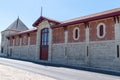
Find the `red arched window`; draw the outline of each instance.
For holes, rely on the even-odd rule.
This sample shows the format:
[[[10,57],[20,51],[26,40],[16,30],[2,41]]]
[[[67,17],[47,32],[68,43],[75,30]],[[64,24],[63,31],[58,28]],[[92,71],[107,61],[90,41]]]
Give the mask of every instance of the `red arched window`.
[[[41,46],[48,45],[49,35],[49,29],[47,28],[45,28],[41,30],[41,45],[43,45]]]
[[[104,30],[103,25],[100,25],[99,29],[100,31],[99,32],[100,36],[103,36],[104,33],[103,28]]]

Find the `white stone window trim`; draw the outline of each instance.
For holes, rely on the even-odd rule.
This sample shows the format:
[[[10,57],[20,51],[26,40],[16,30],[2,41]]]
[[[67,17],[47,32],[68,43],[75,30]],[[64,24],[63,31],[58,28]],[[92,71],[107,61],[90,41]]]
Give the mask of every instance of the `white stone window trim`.
[[[105,23],[99,23],[97,26],[97,34],[98,38],[104,38],[106,34],[106,27]],[[100,26],[103,25],[103,36],[100,36]]]
[[[75,40],[79,40],[80,36],[80,31],[79,27],[75,27],[73,30],[73,39]],[[77,35],[78,35],[76,39],[75,35],[76,36],[76,32],[74,31],[78,30],[78,34]]]

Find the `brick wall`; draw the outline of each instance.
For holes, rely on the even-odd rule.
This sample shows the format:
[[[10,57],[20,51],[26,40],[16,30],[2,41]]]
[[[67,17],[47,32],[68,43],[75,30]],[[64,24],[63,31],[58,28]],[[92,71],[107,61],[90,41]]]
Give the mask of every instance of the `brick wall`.
[[[90,37],[90,41],[95,41],[110,40],[115,40],[115,33],[114,26],[115,22],[113,17],[109,17],[111,18],[107,18],[93,21],[87,23],[89,23],[90,34],[89,37]],[[77,42],[85,42],[86,36],[86,27],[84,23],[78,23],[80,24],[76,24],[67,26],[66,30],[68,31],[68,43]],[[52,32],[53,32],[53,43],[63,43],[64,41],[64,28],[62,27],[58,27],[60,28],[54,28]],[[104,23],[106,27],[105,28],[105,36],[103,38],[99,38],[97,35],[97,25],[100,23]],[[73,31],[75,27],[78,27],[80,30],[80,35],[79,33],[80,36],[78,40],[74,40],[73,35]]]
[[[74,42],[84,42],[85,40],[85,24],[82,23],[80,24],[71,25],[67,27],[68,33],[68,41],[69,43]],[[80,30],[80,35],[79,33],[80,36],[78,40],[74,40],[73,37],[73,31],[75,27],[78,27]]]
[[[23,34],[22,36],[21,34],[22,42],[22,46],[28,45],[28,34]]]
[[[32,32],[34,33],[30,33],[30,45],[35,45],[36,43],[36,32]]]
[[[95,41],[108,40],[114,40],[115,38],[115,33],[114,35],[115,30],[114,32],[114,27],[115,21],[114,23],[114,18],[108,18],[104,19],[98,20],[90,22],[89,21],[90,35],[90,41]],[[97,25],[100,23],[104,23],[106,26],[106,34],[104,38],[99,38],[97,35]]]
[[[53,43],[64,43],[64,28],[62,27],[58,28],[54,28],[52,31],[53,36],[52,34],[53,37]]]
[[[14,45],[16,46],[20,46],[20,37],[19,36],[15,36],[14,41],[15,39]]]

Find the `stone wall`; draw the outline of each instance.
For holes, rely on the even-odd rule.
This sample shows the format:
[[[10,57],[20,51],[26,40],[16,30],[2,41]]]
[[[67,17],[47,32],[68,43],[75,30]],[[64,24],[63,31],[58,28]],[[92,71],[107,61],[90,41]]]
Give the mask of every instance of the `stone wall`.
[[[103,69],[107,69],[120,70],[120,57],[117,57],[117,50],[115,41],[100,41],[96,42],[90,42],[89,44],[83,43],[76,43],[60,44],[53,44],[52,47],[52,63],[62,64],[67,65],[78,66],[76,67],[85,66],[94,67]],[[87,48],[88,45],[88,50]]]
[[[80,43],[78,44],[68,44],[67,47],[67,54],[66,52],[68,63],[69,65],[82,66],[84,66],[86,64],[85,61],[87,55],[86,54],[86,47],[85,43]]]
[[[117,54],[116,53],[115,42],[113,41],[108,41],[104,42],[106,41],[103,41],[99,42],[91,42],[89,46],[89,60],[90,64],[89,62],[90,66],[95,67],[103,68],[106,69],[113,68],[113,64],[115,59],[116,59]]]
[[[9,42],[7,38],[8,36],[18,33],[18,31],[10,30],[4,30],[6,31],[2,31],[1,34],[2,38],[1,36],[1,46],[3,49],[3,54],[7,55],[8,51]]]
[[[79,65],[85,65],[86,63],[85,64],[86,50],[85,52],[86,47],[84,46],[87,46],[83,43],[79,44],[56,44],[52,46],[52,63],[56,63],[68,65],[78,66]]]
[[[64,64],[68,63],[67,62],[66,56],[67,56],[65,52],[65,45],[63,44],[56,44],[52,46],[51,58],[52,62],[53,63]]]
[[[9,56],[15,58],[29,60],[33,60],[33,61],[38,57],[37,54],[36,49],[36,45],[32,45],[28,46],[19,46],[9,47]],[[12,52],[10,54],[10,49],[12,49]]]

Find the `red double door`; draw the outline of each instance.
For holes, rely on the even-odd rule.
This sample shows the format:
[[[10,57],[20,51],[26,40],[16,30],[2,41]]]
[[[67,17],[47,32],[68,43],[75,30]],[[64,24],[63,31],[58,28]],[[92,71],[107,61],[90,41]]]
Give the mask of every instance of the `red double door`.
[[[40,60],[48,60],[48,53],[49,43],[48,45],[49,39],[49,29],[47,28],[45,28],[41,30],[41,40],[40,53]]]

